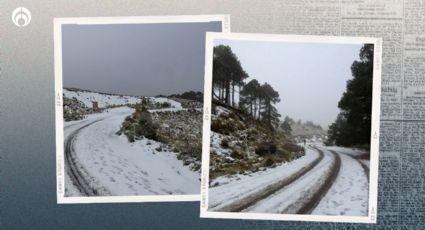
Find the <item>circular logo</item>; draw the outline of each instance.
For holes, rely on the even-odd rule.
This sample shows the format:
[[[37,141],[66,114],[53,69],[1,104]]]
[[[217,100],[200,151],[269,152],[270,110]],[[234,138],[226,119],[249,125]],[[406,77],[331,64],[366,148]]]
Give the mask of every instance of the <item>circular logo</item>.
[[[31,19],[31,14],[29,10],[27,8],[23,7],[17,7],[12,13],[12,20],[15,25],[19,27],[24,27],[28,25],[30,23]]]

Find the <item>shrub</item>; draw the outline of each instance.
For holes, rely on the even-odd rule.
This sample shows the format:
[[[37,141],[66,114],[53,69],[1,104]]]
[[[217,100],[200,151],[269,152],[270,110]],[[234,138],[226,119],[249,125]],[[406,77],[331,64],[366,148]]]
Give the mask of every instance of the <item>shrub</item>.
[[[125,133],[129,142],[134,142],[135,140],[135,136],[134,129],[131,129],[126,132]]]
[[[233,149],[231,155],[232,158],[240,159],[244,158],[243,153],[241,152],[237,149]]]
[[[212,131],[226,135],[228,135],[236,130],[237,127],[236,127],[238,123],[235,122],[230,120],[229,117],[224,114],[221,114],[217,117],[219,118],[212,119],[211,124],[211,129]]]
[[[285,143],[282,147],[283,149],[288,151],[291,152],[299,152],[304,150],[303,147],[290,143]]]
[[[181,154],[188,156],[189,156],[198,160],[200,160],[202,155],[202,144],[200,143],[189,143],[182,149],[182,153]]]
[[[273,157],[272,156],[268,156],[265,160],[263,164],[265,168],[266,167],[269,167],[275,164],[275,161]]]
[[[167,108],[171,107],[171,103],[167,102],[163,102],[161,105],[162,108]]]
[[[140,116],[138,120],[138,126],[136,126],[136,135],[138,136],[142,136],[148,138],[148,139],[157,140],[158,138],[157,132],[158,126],[152,122],[152,118],[150,113],[145,109],[141,111]]]
[[[220,133],[220,123],[219,121],[214,119],[214,120],[211,121],[211,130],[215,132]]]
[[[223,138],[220,145],[221,145],[221,147],[225,148],[229,148],[229,139],[227,138]]]
[[[137,139],[144,137],[154,140],[158,140],[158,133],[157,135],[158,126],[154,123],[153,123],[151,115],[148,111],[144,106],[136,106],[136,111],[130,116],[126,117],[122,124],[121,128],[116,134],[118,135],[125,134],[130,142],[134,142]]]
[[[276,144],[275,144],[271,142],[263,142],[256,147],[255,152],[256,154],[261,156],[269,153],[272,154],[273,154],[277,152],[277,148]]]
[[[149,99],[145,97],[143,97],[141,103],[142,105],[146,105],[149,104]]]
[[[86,114],[88,114],[93,112],[95,111],[92,111],[88,108],[80,101],[74,97],[73,98],[69,98],[64,96],[63,99],[63,117],[65,121],[67,121],[80,120],[84,118]]]
[[[194,165],[190,168],[194,171],[199,171],[201,167],[201,164],[197,163],[199,164],[192,164]]]

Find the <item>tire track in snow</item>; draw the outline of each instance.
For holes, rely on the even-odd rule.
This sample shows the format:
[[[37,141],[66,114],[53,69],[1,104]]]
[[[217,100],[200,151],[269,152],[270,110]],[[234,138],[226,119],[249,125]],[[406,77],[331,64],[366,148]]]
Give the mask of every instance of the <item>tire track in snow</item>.
[[[318,215],[340,215],[363,216],[367,215],[368,197],[368,169],[367,165],[361,163],[361,161],[354,156],[339,151],[327,150],[339,154],[341,161],[341,168],[339,174],[331,187],[323,197],[316,207],[312,210],[311,214]]]
[[[276,192],[280,190],[286,186],[292,183],[304,175],[316,166],[320,162],[324,159],[324,155],[323,151],[317,149],[320,156],[313,161],[289,177],[279,181],[264,188],[244,198],[217,210],[217,211],[228,212],[240,212],[245,209],[270,196]]]
[[[65,156],[68,174],[70,178],[74,184],[83,195],[88,196],[96,196],[100,195],[97,189],[93,188],[90,183],[87,179],[87,173],[81,172],[76,161],[76,157],[73,144],[74,144],[75,138],[81,130],[93,124],[104,119],[99,119],[84,125],[71,133],[67,138],[65,142]]]
[[[310,214],[319,203],[321,200],[327,193],[334,183],[339,173],[341,166],[341,159],[339,155],[339,154],[332,150],[329,151],[333,154],[334,158],[330,172],[325,181],[320,187],[313,195],[306,204],[304,204],[302,208],[298,210],[297,214]],[[316,150],[320,151],[322,150],[320,150],[315,147]]]

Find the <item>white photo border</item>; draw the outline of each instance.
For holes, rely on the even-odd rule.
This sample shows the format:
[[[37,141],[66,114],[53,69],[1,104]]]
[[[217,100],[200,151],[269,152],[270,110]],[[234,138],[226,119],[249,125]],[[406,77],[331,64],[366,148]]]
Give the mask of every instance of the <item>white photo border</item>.
[[[62,50],[62,25],[68,24],[81,25],[119,24],[136,24],[159,23],[184,23],[203,22],[220,21],[222,24],[222,32],[230,32],[230,15],[172,15],[168,16],[141,16],[119,17],[88,17],[54,18],[53,22],[54,26],[54,64],[55,94],[55,119],[56,141],[56,182],[57,204],[74,203],[108,203],[131,202],[151,202],[184,201],[200,201],[200,194],[182,195],[149,195],[127,196],[117,196],[65,197],[65,173],[64,150],[64,144],[63,101],[63,81]]]
[[[304,221],[333,222],[362,223],[376,223],[377,211],[379,151],[380,104],[381,84],[382,46],[382,38],[358,37],[326,36],[296,35],[264,34],[240,33],[222,33],[208,32],[206,38],[204,93],[204,115],[203,128],[202,159],[201,193],[200,218],[219,218],[242,219],[277,220]],[[256,213],[224,212],[208,211],[208,197],[210,146],[211,110],[212,86],[212,71],[214,40],[221,39],[253,41],[287,42],[302,43],[321,43],[344,44],[374,44],[373,82],[372,103],[371,145],[370,148],[370,168],[368,216],[347,216],[313,215],[283,214]]]

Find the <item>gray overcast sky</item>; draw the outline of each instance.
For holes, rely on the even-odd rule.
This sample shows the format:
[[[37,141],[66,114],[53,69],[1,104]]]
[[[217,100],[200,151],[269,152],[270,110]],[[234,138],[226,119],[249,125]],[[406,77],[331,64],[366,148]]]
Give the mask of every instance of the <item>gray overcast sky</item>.
[[[223,44],[231,47],[233,51],[238,57],[243,67],[250,76],[246,81],[247,82],[254,78],[261,83],[267,82],[280,94],[281,102],[276,106],[283,118],[287,115],[296,120],[300,119],[304,121],[309,120],[321,125],[327,129],[330,124],[334,121],[339,111],[337,105],[342,95],[346,88],[346,81],[352,78],[351,69],[352,62],[359,59],[359,52],[362,45],[358,44],[338,44],[271,42],[230,40],[216,40],[215,45]]]
[[[203,91],[205,44],[205,35],[206,31],[221,32],[221,22],[197,22],[193,23],[170,23],[136,24],[84,25],[62,25],[63,74],[63,87],[72,87],[107,92],[132,95],[153,96],[160,94],[167,94],[180,93],[191,90],[198,91]]]

